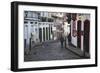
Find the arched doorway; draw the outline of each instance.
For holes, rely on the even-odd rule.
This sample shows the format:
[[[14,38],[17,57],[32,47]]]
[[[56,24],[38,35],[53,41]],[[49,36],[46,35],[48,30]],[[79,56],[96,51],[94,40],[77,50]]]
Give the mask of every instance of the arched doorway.
[[[41,43],[42,41],[42,28],[39,28],[39,37]]]
[[[84,52],[90,53],[89,52],[89,43],[90,31],[90,21],[89,20],[85,20],[84,23],[84,41],[83,39],[84,43],[83,41],[84,46],[83,44],[84,48]]]
[[[82,24],[81,20],[78,20],[77,23],[77,47],[81,49],[81,24]]]
[[[48,27],[46,27],[46,40],[48,40]]]
[[[45,27],[43,27],[43,40],[44,42],[46,37],[45,36]]]

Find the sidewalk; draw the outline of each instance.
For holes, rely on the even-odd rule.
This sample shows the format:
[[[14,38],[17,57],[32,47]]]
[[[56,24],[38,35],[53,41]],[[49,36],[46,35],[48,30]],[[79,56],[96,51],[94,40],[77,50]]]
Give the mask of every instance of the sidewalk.
[[[66,60],[79,59],[83,59],[83,57],[81,57],[75,54],[69,50],[65,48],[61,48],[61,46],[60,41],[47,41],[49,42],[46,41],[44,42],[42,42],[44,43],[40,46],[33,47],[30,52],[30,54],[26,55],[24,55],[24,61],[44,61],[57,60]]]
[[[90,56],[88,53],[87,54],[86,52],[84,57],[84,52],[79,48],[77,48],[73,46],[70,44],[67,46],[67,49],[74,53],[75,54],[81,57],[89,58]]]

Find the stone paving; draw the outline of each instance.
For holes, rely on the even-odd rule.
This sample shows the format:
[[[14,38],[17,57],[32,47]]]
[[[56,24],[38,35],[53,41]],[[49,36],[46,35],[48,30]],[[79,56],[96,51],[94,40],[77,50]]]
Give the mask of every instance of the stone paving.
[[[58,41],[54,42],[50,43],[52,42],[46,42],[43,44],[32,48],[30,54],[26,55],[24,55],[24,61],[28,62],[29,61],[43,61],[56,60],[63,60],[76,59],[81,59],[83,58],[75,54],[66,48],[61,48],[60,42]]]

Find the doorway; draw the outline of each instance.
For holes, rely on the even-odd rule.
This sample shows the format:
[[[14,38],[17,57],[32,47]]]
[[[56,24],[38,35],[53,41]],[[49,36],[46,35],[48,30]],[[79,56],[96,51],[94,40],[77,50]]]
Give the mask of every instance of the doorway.
[[[42,41],[42,28],[39,28],[39,37],[41,43]]]
[[[77,47],[81,49],[81,22],[82,24],[81,20],[78,20],[77,25]]]
[[[84,41],[83,39],[84,43],[84,51],[88,53],[89,53],[89,40],[90,34],[89,36],[90,30],[90,21],[89,20],[85,20],[84,23]]]

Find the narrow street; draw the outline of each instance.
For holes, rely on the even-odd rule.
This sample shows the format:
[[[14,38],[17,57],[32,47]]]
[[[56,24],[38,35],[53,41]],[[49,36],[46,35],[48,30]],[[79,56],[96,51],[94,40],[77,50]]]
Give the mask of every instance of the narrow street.
[[[80,13],[74,13],[60,12],[56,12],[38,11],[24,11],[24,49],[24,61],[28,62],[29,61],[41,61],[56,60],[60,60],[79,59],[90,58],[90,44],[89,40],[90,36],[90,14]],[[65,38],[66,38],[70,39],[65,41],[69,43],[65,43],[67,48],[65,48],[65,45],[62,49],[61,47],[60,40],[61,41],[63,42]],[[55,41],[55,40],[59,39],[60,41]],[[70,45],[67,45],[68,44]]]
[[[60,42],[58,41],[54,41],[56,42],[46,42],[39,46],[33,47],[31,50],[30,54],[29,55],[25,55],[24,57],[24,61],[28,62],[29,61],[42,61],[55,60],[65,60],[69,59],[67,60],[72,59],[81,59],[81,57],[75,54],[66,48],[61,48]]]

